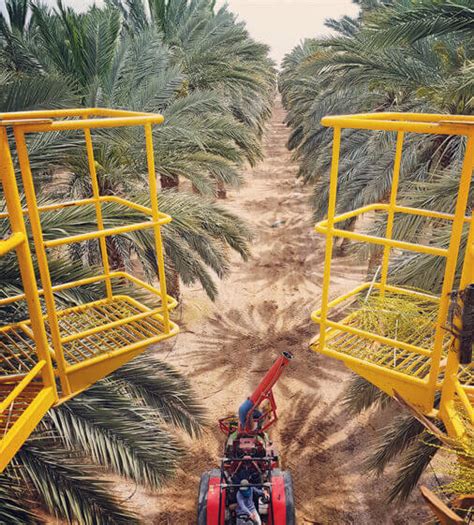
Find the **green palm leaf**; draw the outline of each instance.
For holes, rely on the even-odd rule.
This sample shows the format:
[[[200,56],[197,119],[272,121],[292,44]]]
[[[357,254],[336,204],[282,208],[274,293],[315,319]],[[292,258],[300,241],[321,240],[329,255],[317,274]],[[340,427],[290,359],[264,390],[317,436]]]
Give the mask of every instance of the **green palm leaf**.
[[[463,34],[467,37],[471,37],[474,29],[474,9],[470,0],[447,0],[440,2],[433,0],[424,0],[420,2],[407,3],[397,3],[385,9],[373,12],[369,18],[368,27],[374,30],[374,43],[378,45],[387,46],[395,44],[401,41],[414,42],[432,35],[444,35],[450,33]]]
[[[130,525],[139,523],[137,517],[132,513],[126,510],[124,504],[111,494],[111,483],[99,478],[99,471],[85,464],[81,457],[62,447],[57,442],[47,438],[37,438],[26,443],[17,455],[17,460],[21,463],[24,474],[44,506],[51,514],[71,522],[78,521],[85,525],[96,525],[98,522],[105,525]]]
[[[432,460],[438,449],[439,442],[436,437],[429,433],[425,432],[407,451],[403,456],[398,467],[395,482],[387,497],[390,502],[395,500],[406,501],[417,485],[422,475]]]
[[[144,355],[123,366],[114,373],[114,378],[119,379],[133,399],[157,411],[162,419],[168,424],[183,429],[192,437],[200,435],[205,421],[205,415],[203,407],[195,398],[187,379],[170,366],[163,362]]]
[[[83,455],[91,459],[94,463],[103,465],[120,475],[132,479],[138,483],[156,488],[174,471],[178,459],[184,452],[177,440],[159,425],[159,416],[149,407],[140,406],[132,402],[133,398],[121,392],[122,384],[113,379],[106,379],[89,389],[60,408],[52,410],[49,415],[54,430],[69,449],[80,450]]]
[[[5,524],[31,525],[43,522],[32,510],[33,502],[26,497],[24,486],[22,488],[20,478],[19,480],[12,471],[11,475],[7,473],[0,476],[0,523]]]
[[[352,415],[356,415],[370,408],[374,405],[384,409],[391,401],[391,397],[386,394],[371,383],[359,376],[353,375],[350,380],[349,384],[345,389],[343,402],[344,406]]]

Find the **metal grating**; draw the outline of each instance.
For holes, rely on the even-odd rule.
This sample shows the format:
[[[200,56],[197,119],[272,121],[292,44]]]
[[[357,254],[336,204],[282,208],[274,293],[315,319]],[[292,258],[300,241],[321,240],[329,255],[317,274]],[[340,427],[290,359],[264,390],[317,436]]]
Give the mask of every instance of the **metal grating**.
[[[18,324],[2,328],[0,332],[0,403],[5,402],[11,393],[25,377],[38,363],[35,345],[28,327]],[[9,429],[17,422],[39,393],[43,390],[44,386],[40,376],[32,379],[25,387],[0,413],[0,441],[5,437]]]
[[[63,349],[67,364],[71,366],[104,354],[109,354],[125,350],[133,345],[147,346],[166,336],[162,316],[155,310],[150,310],[128,296],[117,296],[112,298],[58,312],[58,318],[63,340]],[[29,322],[25,322],[0,329],[0,402],[5,401],[22,380],[38,363]],[[31,380],[17,396],[0,413],[0,442],[7,434],[9,430],[21,417],[44,387],[40,375]],[[48,321],[44,319],[49,339]]]
[[[381,367],[422,379],[429,374],[431,363],[430,356],[397,347],[388,343],[381,342],[345,331],[345,326],[361,330],[368,335],[373,334],[411,345],[426,351],[431,351],[435,332],[438,304],[434,301],[425,300],[415,296],[389,293],[383,298],[376,292],[371,297],[364,300],[356,300],[349,308],[350,314],[341,321],[341,329],[332,328],[327,332],[324,349],[320,349],[318,340],[313,347],[316,351],[329,351],[339,354],[342,361],[345,355],[360,360],[361,364],[368,362]],[[449,345],[450,337],[447,335],[444,346],[446,352]]]
[[[61,331],[69,336],[78,335],[78,338],[68,341],[63,341],[63,349],[66,362],[70,365],[79,363],[106,353],[120,351],[134,344],[141,343],[145,346],[165,334],[163,322],[160,316],[151,310],[146,316],[136,320],[126,320],[134,316],[147,313],[147,309],[132,299],[125,296],[118,296],[105,301],[84,306],[74,311],[59,312],[59,323]],[[124,323],[113,327],[106,327],[111,323]],[[98,330],[90,335],[80,335],[93,330]]]
[[[345,332],[338,331],[334,336],[329,336],[326,340],[326,347],[330,350],[342,354],[348,355],[366,362],[370,362],[379,366],[421,378],[425,377],[429,372],[431,359],[426,356],[420,355],[404,350],[400,349]],[[356,323],[349,323],[353,326],[357,327]]]
[[[23,375],[29,372],[37,363],[37,359],[34,341],[26,330],[19,325],[13,325],[3,328],[0,332],[0,376],[10,376]]]
[[[25,388],[0,415],[0,440],[4,438],[9,429],[15,424],[25,411],[31,404],[34,399],[43,389],[43,384],[41,380],[36,380],[29,383]],[[0,383],[0,400],[4,400],[20,382],[20,379]]]
[[[461,384],[465,387],[470,387],[474,389],[474,362],[469,365],[461,365],[460,370],[459,368],[458,378]]]

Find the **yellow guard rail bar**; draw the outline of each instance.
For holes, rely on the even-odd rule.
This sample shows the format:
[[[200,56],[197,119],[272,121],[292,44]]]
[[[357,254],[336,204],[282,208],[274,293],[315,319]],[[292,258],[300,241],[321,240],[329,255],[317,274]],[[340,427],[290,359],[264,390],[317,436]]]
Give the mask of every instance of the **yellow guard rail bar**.
[[[442,390],[439,413],[451,434],[459,436],[464,434],[466,421],[474,422],[474,376],[472,365],[459,365],[459,352],[451,350],[459,345],[446,328],[451,292],[455,285],[455,277],[464,225],[469,224],[470,232],[465,258],[461,289],[474,281],[474,217],[466,214],[474,160],[474,118],[470,116],[399,113],[374,113],[324,117],[321,124],[334,128],[328,211],[327,218],[316,225],[316,230],[326,236],[325,264],[320,308],[312,314],[312,318],[320,327],[320,333],[311,344],[313,349],[340,360],[357,373],[392,396],[396,392],[427,414],[437,414],[434,401],[436,392]],[[437,210],[419,209],[400,205],[397,201],[404,141],[406,133],[416,133],[465,136],[466,150],[459,181],[458,196],[453,214]],[[397,133],[390,195],[386,204],[375,203],[342,214],[336,215],[341,136],[344,128],[387,131]],[[331,266],[335,236],[383,247],[379,277],[338,298],[330,301]],[[389,262],[394,250],[404,250],[445,258],[445,268],[442,290],[440,296],[388,284]],[[361,321],[361,297],[374,296],[380,305],[390,296],[413,306],[418,316],[413,318],[414,323],[424,327],[424,332],[410,340],[400,340],[395,333],[365,329]],[[393,238],[395,214],[407,214],[445,221],[451,225],[451,236],[448,248]],[[337,223],[369,214],[372,219],[379,213],[385,214],[385,235],[380,237],[370,234],[336,228]],[[349,314],[341,321],[330,319],[333,309],[349,307]]]
[[[0,256],[16,251],[24,292],[16,295],[0,297],[0,309],[10,308],[23,301],[28,305],[28,317],[0,327],[0,472],[4,468],[50,407],[75,395],[142,352],[146,347],[177,334],[179,328],[170,319],[170,312],[178,303],[167,294],[161,227],[172,219],[159,211],[152,130],[152,126],[163,122],[162,115],[98,108],[61,110],[21,112],[0,114],[0,172],[6,208],[0,215],[0,221],[7,225],[12,234],[0,242]],[[69,130],[82,130],[92,193],[89,198],[39,206],[28,151],[27,134],[58,132]],[[144,129],[143,150],[148,170],[149,206],[132,202],[121,196],[101,195],[94,153],[92,130],[105,128],[109,129],[126,126],[140,126]],[[138,277],[110,267],[107,237],[146,229],[153,230],[157,268],[157,284],[148,284]],[[59,284],[52,285],[47,251],[61,246],[96,239],[99,243],[103,272],[97,275]],[[65,208],[91,206],[95,211],[97,227],[94,231],[44,240],[41,216],[45,213],[54,213]],[[94,283],[104,283],[104,296],[90,303],[62,309],[56,298],[58,292]],[[143,221],[110,228],[105,227],[103,204],[113,203],[143,214]],[[22,208],[10,146],[16,150],[26,206]],[[37,283],[25,222],[29,225],[41,284]],[[133,294],[132,288],[138,288],[140,300],[122,292],[125,286]],[[120,285],[121,293],[114,293],[116,283]]]

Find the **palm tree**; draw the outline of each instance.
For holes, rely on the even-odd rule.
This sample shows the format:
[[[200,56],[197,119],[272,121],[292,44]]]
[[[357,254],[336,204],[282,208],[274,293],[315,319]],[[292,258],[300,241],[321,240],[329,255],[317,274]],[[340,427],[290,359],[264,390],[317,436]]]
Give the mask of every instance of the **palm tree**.
[[[232,185],[241,182],[235,168],[243,161],[242,151],[251,162],[259,157],[259,145],[256,139],[232,118],[224,98],[218,95],[216,90],[202,90],[193,96],[179,96],[186,77],[179,67],[172,64],[172,55],[154,27],[145,28],[137,35],[121,34],[120,12],[112,7],[103,9],[91,8],[86,14],[78,14],[59,5],[57,10],[49,11],[42,7],[34,7],[33,14],[38,27],[37,44],[37,59],[43,61],[43,67],[74,80],[86,106],[126,107],[165,113],[166,125],[156,130],[156,142],[161,145],[160,153],[167,153],[162,163],[159,155],[158,172],[161,176],[162,188],[174,187],[178,185],[180,175],[189,178],[198,190],[213,193],[212,180]],[[69,48],[64,46],[64,41],[70,42]]]
[[[227,113],[231,118],[228,123],[237,131],[242,124],[255,140],[251,143],[237,139],[238,143],[247,161],[253,166],[261,157],[260,140],[264,125],[270,115],[273,102],[275,74],[273,63],[269,60],[267,47],[252,40],[241,23],[236,23],[235,18],[225,7],[215,12],[215,2],[210,0],[191,1],[187,0],[170,1],[166,0],[109,0],[110,4],[118,7],[124,16],[129,33],[135,35],[151,29],[157,31],[170,48],[174,62],[182,70],[186,80],[180,93],[214,92],[225,105],[219,109],[219,114]],[[227,181],[221,178],[217,183],[217,196],[225,199]],[[176,187],[179,181],[178,176],[164,181],[167,187]],[[204,129],[209,129],[207,122]]]
[[[69,77],[77,70],[85,72],[74,80],[88,93],[88,105],[125,106],[141,110],[160,111],[165,115],[166,123],[157,129],[154,134],[157,154],[157,172],[160,176],[162,188],[178,189],[180,178],[188,178],[199,193],[213,195],[227,185],[238,186],[242,180],[238,169],[245,157],[253,163],[260,156],[259,140],[245,125],[234,120],[226,101],[216,90],[200,90],[185,96],[179,96],[184,77],[178,66],[172,66],[172,55],[162,43],[154,27],[145,28],[137,35],[125,34],[118,43],[116,21],[119,14],[113,7],[102,10],[93,7],[86,15],[79,15],[59,5],[57,12],[49,12],[42,8],[35,8],[34,14],[38,24],[39,40],[47,57],[56,57],[54,50],[62,50],[64,40],[78,33],[76,49],[71,45],[70,57],[64,58],[64,52],[59,53],[54,65],[58,72]],[[110,134],[103,134],[100,141],[105,142],[100,152],[105,178],[111,185],[104,193],[119,193],[118,186],[114,185],[108,165],[118,174],[116,179],[121,187],[125,170],[127,180],[131,181],[137,172],[136,167],[145,156],[143,138],[137,129],[121,134],[119,145],[116,137],[110,138]],[[190,279],[186,274],[180,276],[185,283],[201,279],[210,296],[214,296],[215,287],[195,256],[195,261],[181,261],[172,265],[170,290],[179,295],[178,267],[187,268],[188,274],[194,267],[196,275]],[[77,175],[71,181],[76,196],[82,196],[80,180],[86,170],[75,169],[73,158],[67,167]],[[98,36],[110,44],[103,53],[109,62],[100,61],[96,41]],[[109,241],[114,259],[120,267],[125,264],[116,243]],[[117,170],[117,157],[125,161],[126,165]],[[220,275],[224,274],[222,266],[214,269]],[[83,63],[82,68],[75,65],[76,61]],[[88,186],[82,190],[90,194]],[[120,155],[115,154],[118,146]]]
[[[369,37],[362,32],[353,37],[339,37],[318,44],[319,50],[301,64],[313,76],[305,85],[308,91],[302,94],[304,105],[295,97],[295,116],[298,121],[298,112],[305,111],[303,123],[296,127],[290,143],[297,151],[297,156],[301,158],[300,175],[315,185],[315,213],[318,218],[326,212],[329,152],[331,135],[318,124],[324,114],[378,110],[458,112],[466,112],[466,99],[445,85],[448,79],[453,84],[453,74],[460,76],[465,59],[461,53],[455,62],[445,60],[446,54],[454,59],[459,42],[455,39],[446,40],[443,47],[432,42],[419,43],[410,48],[411,56],[407,64],[405,48],[368,50]],[[386,199],[391,180],[389,167],[393,161],[394,137],[387,133],[362,133],[348,131],[343,142],[340,188],[339,208],[342,212],[367,203]],[[426,180],[434,163],[449,165],[452,159],[458,157],[463,145],[461,141],[452,139],[440,144],[439,137],[409,139],[406,144],[403,171],[404,180]],[[415,91],[426,94],[415,103],[412,96]],[[290,120],[294,114],[290,108]]]
[[[156,28],[173,53],[174,61],[182,68],[187,80],[187,87],[190,91],[211,89],[218,92],[225,98],[230,100],[230,108],[235,118],[259,134],[263,131],[263,125],[270,115],[273,102],[275,75],[274,65],[268,57],[268,47],[251,39],[243,23],[237,23],[236,18],[225,6],[216,11],[214,0],[133,0],[125,2],[121,0],[109,0],[110,4],[117,6],[125,16],[127,28],[134,34],[148,27]]]

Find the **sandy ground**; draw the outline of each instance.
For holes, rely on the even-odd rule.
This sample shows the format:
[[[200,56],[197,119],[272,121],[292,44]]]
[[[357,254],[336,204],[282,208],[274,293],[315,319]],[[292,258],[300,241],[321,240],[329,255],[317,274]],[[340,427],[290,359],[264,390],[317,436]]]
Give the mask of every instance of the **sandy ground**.
[[[141,513],[146,523],[165,525],[195,525],[195,503],[200,473],[217,465],[223,439],[214,421],[235,411],[279,353],[284,350],[291,350],[296,357],[275,390],[280,419],[273,431],[273,437],[279,444],[285,468],[291,471],[294,478],[298,524],[418,524],[427,522],[425,511],[418,497],[406,507],[386,507],[382,497],[389,484],[389,479],[375,479],[364,472],[361,463],[375,435],[380,416],[367,413],[353,420],[342,410],[340,402],[350,373],[342,364],[310,351],[307,345],[317,329],[310,321],[310,311],[319,305],[325,240],[313,232],[308,201],[310,189],[303,187],[295,178],[297,168],[285,146],[288,135],[282,107],[278,103],[265,136],[265,160],[247,174],[245,187],[239,192],[231,192],[225,205],[249,222],[255,233],[250,262],[244,262],[236,257],[229,278],[219,283],[219,298],[214,304],[199,290],[185,289],[182,298],[181,323],[182,331],[172,347],[157,349],[157,355],[175,365],[188,376],[209,412],[210,425],[201,440],[189,442],[190,452],[172,484],[158,494],[138,491],[130,501]],[[364,278],[365,267],[349,257],[337,259],[333,267],[333,296],[352,288]]]

